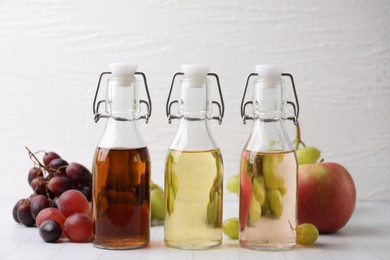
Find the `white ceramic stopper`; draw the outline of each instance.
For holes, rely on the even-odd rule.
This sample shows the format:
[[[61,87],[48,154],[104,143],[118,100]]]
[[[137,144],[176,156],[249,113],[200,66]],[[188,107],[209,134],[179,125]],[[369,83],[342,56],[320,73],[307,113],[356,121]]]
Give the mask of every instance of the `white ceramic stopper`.
[[[183,73],[184,71],[185,77],[206,77],[209,70],[209,67],[207,66],[191,64],[187,64],[189,65],[181,65]]]
[[[110,63],[109,66],[111,72],[113,76],[133,76],[137,69],[137,65],[130,64],[126,63]]]
[[[283,71],[283,70],[282,66],[278,65],[257,65],[256,64],[255,69],[258,74],[260,78],[280,78]]]

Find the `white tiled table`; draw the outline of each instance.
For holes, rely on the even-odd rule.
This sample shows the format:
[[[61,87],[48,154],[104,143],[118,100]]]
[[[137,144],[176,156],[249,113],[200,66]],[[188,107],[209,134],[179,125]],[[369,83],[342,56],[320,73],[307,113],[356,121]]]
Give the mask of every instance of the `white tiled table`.
[[[15,202],[2,200],[0,204],[0,259],[22,259],[26,260],[37,259],[75,260],[80,259],[126,259],[130,260],[139,259],[167,259],[171,260],[182,259],[198,259],[205,260],[210,259],[214,260],[221,259],[227,260],[232,259],[297,259],[301,260],[308,259],[390,259],[390,202],[362,202],[358,203],[353,216],[347,225],[337,233],[329,235],[321,235],[315,245],[311,247],[305,247],[299,246],[292,250],[284,252],[259,252],[240,248],[237,241],[224,237],[222,247],[216,249],[201,251],[186,251],[173,249],[165,247],[163,241],[163,227],[151,227],[151,245],[146,249],[118,251],[96,249],[90,243],[80,244],[67,242],[50,244],[42,241],[36,228],[27,228],[14,222],[12,218],[12,208]],[[224,203],[224,219],[233,216],[237,210],[237,203]]]

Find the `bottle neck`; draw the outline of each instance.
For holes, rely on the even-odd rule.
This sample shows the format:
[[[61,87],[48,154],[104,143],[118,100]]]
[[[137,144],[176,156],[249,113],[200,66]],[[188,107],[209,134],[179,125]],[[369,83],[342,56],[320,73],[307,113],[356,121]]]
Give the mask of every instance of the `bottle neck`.
[[[113,149],[132,149],[146,147],[146,146],[139,128],[138,120],[130,120],[124,121],[116,119],[113,117],[109,117],[102,137],[98,145],[98,146],[102,148]]]
[[[209,91],[208,80],[205,78],[193,78],[189,77],[191,78],[186,78],[181,81],[181,85],[179,91],[179,101],[178,112],[179,116],[183,116],[189,120],[192,119],[196,120],[199,119],[207,119],[211,114],[211,100]]]
[[[184,117],[179,120],[179,124],[177,132],[175,137],[173,141],[170,146],[170,149],[181,151],[200,151],[216,149],[219,148],[211,132],[209,120],[207,119],[196,119],[189,117]]]
[[[253,107],[253,117],[257,119],[258,118],[264,120],[271,120],[271,121],[283,119],[285,114],[286,102],[284,82],[281,78],[260,78],[255,81],[253,89],[252,101]]]
[[[252,132],[246,145],[245,150],[270,152],[271,151],[290,151],[295,150],[288,135],[286,129],[285,124],[285,120],[280,118],[271,120],[270,119],[256,118],[253,122]]]
[[[107,98],[107,112],[109,116],[121,120],[133,120],[139,118],[139,114],[140,108],[138,94],[138,83],[137,79],[133,76],[113,76],[108,79]]]

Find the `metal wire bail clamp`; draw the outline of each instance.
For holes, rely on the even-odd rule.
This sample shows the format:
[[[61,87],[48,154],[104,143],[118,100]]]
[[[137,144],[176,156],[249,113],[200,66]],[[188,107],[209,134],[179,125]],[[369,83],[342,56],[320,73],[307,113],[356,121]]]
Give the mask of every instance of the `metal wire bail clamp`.
[[[287,77],[290,79],[294,93],[295,103],[291,101],[287,101],[287,104],[291,105],[293,108],[294,112],[294,116],[287,117],[286,119],[293,121],[294,125],[296,125],[298,121],[299,111],[299,104],[297,96],[296,89],[294,81],[292,74],[288,73],[282,73],[281,77]],[[244,92],[241,103],[241,116],[243,120],[243,122],[245,125],[247,120],[251,120],[255,119],[253,117],[246,114],[246,106],[250,104],[251,105],[253,105],[253,101],[249,101],[245,102],[245,99],[248,86],[250,78],[259,75],[256,73],[252,73],[248,75],[245,87]]]
[[[99,113],[100,104],[101,105],[102,103],[106,104],[106,100],[99,100],[97,103],[97,98],[102,78],[104,75],[108,75],[113,74],[110,72],[102,72],[99,77],[93,103],[93,110],[94,120],[96,124],[100,119],[101,118],[108,118],[109,116],[110,115]],[[152,105],[150,96],[147,83],[145,74],[142,72],[136,72],[133,74],[137,75],[141,75],[143,79],[144,84],[148,100],[148,101],[140,99],[140,104],[145,104],[147,108],[147,112],[146,114],[139,117],[139,119],[145,119],[145,123],[148,123],[152,110]],[[129,119],[121,118],[115,118],[118,120],[122,121],[126,121]]]
[[[182,76],[185,74],[181,72],[177,72],[173,76],[168,96],[166,104],[166,113],[168,120],[169,124],[171,124],[172,120],[173,119],[177,119],[182,118],[182,116],[178,116],[173,114],[171,114],[171,109],[172,105],[179,102],[177,99],[172,101],[170,101],[171,96],[175,80],[177,76]],[[214,77],[217,83],[220,99],[221,104],[217,101],[212,100],[212,104],[214,104],[217,106],[219,111],[219,115],[211,117],[211,119],[218,120],[218,123],[221,125],[224,114],[224,102],[221,89],[219,78],[217,74],[213,73],[207,73],[207,77],[208,76]]]

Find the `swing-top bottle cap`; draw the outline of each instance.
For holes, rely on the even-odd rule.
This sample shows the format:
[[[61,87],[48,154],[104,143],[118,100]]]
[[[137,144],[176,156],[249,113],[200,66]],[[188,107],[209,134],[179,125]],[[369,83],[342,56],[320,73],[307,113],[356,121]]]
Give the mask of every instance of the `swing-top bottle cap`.
[[[207,66],[191,64],[181,65],[185,77],[198,78],[206,78],[209,70],[209,67]]]
[[[195,88],[202,87],[203,84],[206,83],[207,79],[207,75],[209,70],[209,67],[207,66],[191,64],[186,64],[188,65],[182,65],[182,70],[184,74],[184,80],[185,82],[183,86]]]
[[[137,65],[130,64],[126,63],[111,63],[109,64],[110,72],[111,72],[113,76],[133,76],[137,69]]]
[[[282,74],[283,69],[282,66],[278,65],[257,65],[256,64],[255,69],[258,74],[259,78],[280,78]]]

